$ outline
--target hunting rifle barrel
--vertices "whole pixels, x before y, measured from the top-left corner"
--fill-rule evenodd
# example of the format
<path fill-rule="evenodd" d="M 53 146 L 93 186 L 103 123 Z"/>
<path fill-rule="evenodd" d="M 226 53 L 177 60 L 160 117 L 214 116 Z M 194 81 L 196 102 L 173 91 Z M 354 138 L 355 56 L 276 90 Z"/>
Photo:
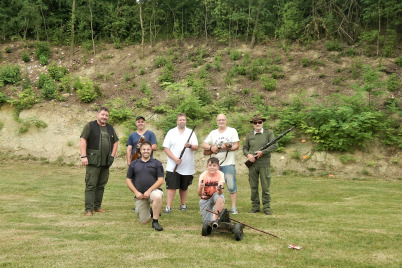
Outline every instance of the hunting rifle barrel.
<path fill-rule="evenodd" d="M 294 126 L 290 128 L 270 142 L 259 149 L 258 151 L 261 151 L 269 147 L 274 144 L 280 139 L 293 129 L 296 126 Z M 256 162 L 250 162 L 252 161 L 248 160 L 245 163 L 245 165 L 249 168 Z M 258 156 L 255 153 L 254 157 Z"/>
<path fill-rule="evenodd" d="M 187 141 L 188 144 L 189 142 L 191 137 L 196 127 L 196 126 L 195 124 L 190 135 Z M 181 159 L 185 151 L 186 147 L 184 146 L 183 150 L 182 150 L 180 155 L 179 158 L 180 159 Z M 179 164 L 176 164 L 175 169 L 174 167 L 173 173 L 177 171 L 176 170 Z"/>

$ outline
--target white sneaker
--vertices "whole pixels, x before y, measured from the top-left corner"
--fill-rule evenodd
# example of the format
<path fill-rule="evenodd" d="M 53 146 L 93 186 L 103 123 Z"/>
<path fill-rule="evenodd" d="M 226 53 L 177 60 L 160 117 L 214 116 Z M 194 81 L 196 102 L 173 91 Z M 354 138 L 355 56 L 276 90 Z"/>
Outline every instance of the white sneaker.
<path fill-rule="evenodd" d="M 231 214 L 238 214 L 238 212 L 236 208 L 237 207 L 232 207 L 231 212 Z"/>
<path fill-rule="evenodd" d="M 171 208 L 170 207 L 166 207 L 163 212 L 166 214 L 170 213 L 171 212 Z"/>
<path fill-rule="evenodd" d="M 184 205 L 180 205 L 180 210 L 184 211 L 188 209 L 187 208 L 185 204 Z"/>

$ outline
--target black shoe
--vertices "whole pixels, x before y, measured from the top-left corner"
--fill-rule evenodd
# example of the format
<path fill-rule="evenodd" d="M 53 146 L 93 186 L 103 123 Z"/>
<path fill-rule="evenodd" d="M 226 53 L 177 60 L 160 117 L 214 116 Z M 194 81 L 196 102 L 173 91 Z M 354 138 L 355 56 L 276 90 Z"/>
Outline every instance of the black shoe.
<path fill-rule="evenodd" d="M 163 229 L 159 224 L 158 222 L 153 222 L 152 224 L 152 228 L 153 228 L 157 231 L 162 231 Z"/>
<path fill-rule="evenodd" d="M 258 209 L 252 209 L 248 212 L 251 213 L 256 213 L 261 211 Z"/>
<path fill-rule="evenodd" d="M 272 212 L 269 210 L 264 210 L 264 213 L 267 215 L 272 215 Z"/>

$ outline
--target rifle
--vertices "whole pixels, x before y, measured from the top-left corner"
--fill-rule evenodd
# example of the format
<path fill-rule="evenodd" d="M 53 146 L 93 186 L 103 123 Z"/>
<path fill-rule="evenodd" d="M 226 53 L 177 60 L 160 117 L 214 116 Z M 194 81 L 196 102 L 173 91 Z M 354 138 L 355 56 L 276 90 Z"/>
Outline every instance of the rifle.
<path fill-rule="evenodd" d="M 189 142 L 191 137 L 196 127 L 196 126 L 195 124 L 190 135 L 187 141 L 188 144 Z M 184 147 L 180 154 L 179 159 L 181 159 L 185 151 L 186 147 Z M 176 170 L 179 164 L 176 164 L 175 169 L 174 167 L 173 173 L 177 171 Z"/>
<path fill-rule="evenodd" d="M 205 155 L 209 155 L 213 154 L 212 150 L 205 150 L 204 148 L 203 154 Z M 231 146 L 231 143 L 224 143 L 224 144 L 227 148 L 231 148 L 232 144 Z"/>
<path fill-rule="evenodd" d="M 274 144 L 280 139 L 292 130 L 295 126 L 294 126 L 290 128 L 270 142 L 259 149 L 258 151 L 261 151 L 269 147 Z M 245 165 L 249 168 L 256 162 L 252 162 L 249 160 L 248 159 L 245 163 Z M 253 156 L 255 157 L 258 155 L 256 154 Z"/>
<path fill-rule="evenodd" d="M 136 151 L 132 154 L 131 158 L 131 162 L 140 158 L 141 156 L 140 150 L 140 146 L 137 146 L 142 144 L 141 143 L 145 141 L 146 137 L 142 135 L 139 140 L 137 144 L 137 145 Z"/>

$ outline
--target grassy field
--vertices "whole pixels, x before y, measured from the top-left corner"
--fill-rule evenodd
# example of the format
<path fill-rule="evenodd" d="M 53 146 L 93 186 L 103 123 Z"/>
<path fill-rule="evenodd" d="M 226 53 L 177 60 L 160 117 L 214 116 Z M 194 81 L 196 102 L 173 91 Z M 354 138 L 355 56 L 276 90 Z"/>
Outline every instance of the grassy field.
<path fill-rule="evenodd" d="M 201 237 L 201 220 L 198 211 L 198 201 L 195 184 L 190 187 L 188 206 L 190 210 L 183 212 L 178 210 L 179 203 L 176 195 L 172 214 L 161 215 L 160 222 L 165 231 L 155 232 L 150 225 L 140 225 L 132 209 L 134 205 L 131 193 L 125 185 L 125 169 L 111 169 L 111 176 L 105 192 L 103 208 L 109 211 L 105 214 L 96 213 L 94 217 L 84 217 L 84 168 L 49 166 L 26 162 L 12 163 L 3 161 L 0 165 L 0 267 L 209 267 L 401 267 L 402 215 L 402 181 L 389 181 L 377 179 L 363 180 L 349 180 L 336 178 L 282 176 L 273 178 L 271 189 L 273 216 L 245 213 L 250 209 L 248 181 L 244 175 L 238 177 L 239 191 L 239 215 L 233 215 L 233 218 L 266 231 L 287 238 L 283 240 L 266 235 L 246 227 L 244 231 L 244 240 L 236 242 L 231 234 L 220 234 L 214 233 L 207 237 Z M 303 246 L 301 250 L 288 249 L 289 243 Z M 228 202 L 230 197 L 225 193 Z"/>

